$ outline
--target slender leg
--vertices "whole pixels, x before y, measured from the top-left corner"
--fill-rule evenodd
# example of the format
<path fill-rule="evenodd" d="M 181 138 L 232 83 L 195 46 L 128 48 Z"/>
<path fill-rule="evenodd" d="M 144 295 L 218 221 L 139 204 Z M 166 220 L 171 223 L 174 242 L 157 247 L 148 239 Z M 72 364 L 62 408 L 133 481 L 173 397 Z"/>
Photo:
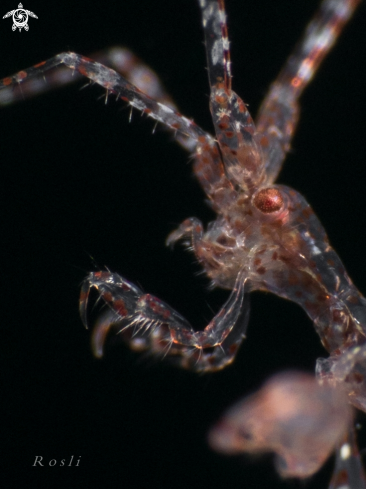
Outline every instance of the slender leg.
<path fill-rule="evenodd" d="M 159 78 L 151 68 L 144 63 L 130 51 L 125 48 L 116 46 L 93 54 L 90 58 L 97 62 L 111 67 L 131 84 L 159 103 L 171 108 L 177 113 L 177 108 L 171 97 L 167 94 Z M 15 83 L 0 85 L 0 105 L 8 105 L 41 94 L 59 87 L 61 87 L 79 80 L 84 74 L 68 67 L 64 65 L 61 65 L 47 73 L 47 80 L 44 79 L 44 73 L 47 69 L 46 65 L 41 63 L 32 68 L 39 68 L 32 73 L 28 70 L 19 73 L 29 73 L 26 77 L 12 77 Z M 196 146 L 196 141 L 179 132 L 175 138 L 187 151 L 191 152 L 195 150 Z"/>
<path fill-rule="evenodd" d="M 355 431 L 352 426 L 341 442 L 336 452 L 336 460 L 332 478 L 330 484 L 329 489 L 366 489 L 366 479 L 359 451 L 357 445 Z"/>
<path fill-rule="evenodd" d="M 47 71 L 61 66 L 65 66 L 105 88 L 108 94 L 113 93 L 118 98 L 128 103 L 133 107 L 159 122 L 174 132 L 192 140 L 206 142 L 211 145 L 215 144 L 213 139 L 204 131 L 192 121 L 181 115 L 170 107 L 163 104 L 152 99 L 116 72 L 99 63 L 75 53 L 60 53 L 54 57 L 25 70 L 20 71 L 14 75 L 0 80 L 0 91 L 17 85 L 27 80 L 34 78 Z"/>
<path fill-rule="evenodd" d="M 113 69 L 123 76 L 128 81 L 151 98 L 172 108 L 177 110 L 176 106 L 171 98 L 166 92 L 159 78 L 153 70 L 144 63 L 127 48 L 116 46 L 116 47 L 105 49 L 92 54 L 90 58 Z M 62 86 L 72 83 L 82 78 L 82 74 L 65 66 L 60 66 L 58 69 L 48 72 L 46 81 L 41 77 L 22 80 L 21 85 L 10 86 L 7 90 L 2 89 L 0 93 L 0 105 L 6 105 L 30 98 Z M 39 74 L 44 74 L 42 69 Z"/>
<path fill-rule="evenodd" d="M 87 326 L 87 311 L 90 288 L 96 288 L 104 302 L 111 308 L 99 321 L 94 331 L 93 338 L 93 349 L 97 357 L 101 356 L 103 351 L 103 345 L 108 332 L 113 328 L 119 330 L 134 349 L 151 349 L 153 353 L 180 356 L 180 364 L 184 367 L 199 371 L 212 371 L 220 369 L 232 362 L 244 337 L 248 318 L 248 305 L 245 292 L 245 282 L 242 272 L 238 276 L 233 291 L 225 304 L 203 331 L 195 331 L 191 326 L 182 316 L 169 306 L 152 295 L 143 293 L 141 290 L 118 275 L 107 272 L 90 273 L 83 283 L 80 298 L 80 311 L 83 322 Z"/>
<path fill-rule="evenodd" d="M 200 4 L 202 11 L 203 25 L 205 36 L 209 79 L 211 87 L 210 106 L 217 138 L 220 148 L 226 173 L 231 182 L 250 192 L 261 184 L 264 178 L 264 169 L 261 148 L 259 142 L 260 138 L 245 104 L 231 88 L 231 77 L 229 43 L 227 35 L 226 17 L 223 0 L 201 0 Z"/>
<path fill-rule="evenodd" d="M 324 0 L 314 18 L 308 26 L 303 38 L 288 59 L 284 67 L 270 89 L 262 104 L 257 117 L 257 129 L 261 136 L 261 144 L 264 156 L 268 184 L 273 183 L 277 177 L 289 148 L 292 137 L 296 128 L 299 114 L 299 98 L 323 60 L 329 52 L 361 0 Z"/>

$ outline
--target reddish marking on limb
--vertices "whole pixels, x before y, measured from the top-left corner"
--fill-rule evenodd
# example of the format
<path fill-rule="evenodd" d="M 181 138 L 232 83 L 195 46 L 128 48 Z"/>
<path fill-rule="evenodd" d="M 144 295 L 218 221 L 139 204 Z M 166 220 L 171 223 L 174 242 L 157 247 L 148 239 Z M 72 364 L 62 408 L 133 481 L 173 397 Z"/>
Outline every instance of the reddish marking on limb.
<path fill-rule="evenodd" d="M 158 314 L 162 316 L 165 320 L 169 318 L 171 314 L 169 310 L 157 299 L 149 294 L 146 294 L 146 295 L 145 299 L 147 304 L 153 312 Z"/>
<path fill-rule="evenodd" d="M 222 122 L 219 125 L 218 123 L 218 127 L 222 130 L 225 130 L 229 128 L 230 127 L 229 124 Z"/>
<path fill-rule="evenodd" d="M 18 80 L 22 80 L 24 79 L 28 76 L 26 71 L 21 71 L 17 73 L 17 78 Z"/>
<path fill-rule="evenodd" d="M 215 101 L 218 105 L 223 106 L 226 102 L 227 104 L 227 97 L 223 95 L 219 94 L 221 95 L 216 95 L 215 97 Z"/>
<path fill-rule="evenodd" d="M 241 98 L 238 98 L 238 102 L 239 110 L 240 113 L 244 113 L 248 110 L 247 109 L 245 104 Z"/>
<path fill-rule="evenodd" d="M 172 243 L 182 238 L 191 247 L 214 286 L 231 289 L 231 295 L 220 311 L 205 328 L 203 332 L 197 332 L 179 313 L 115 273 L 105 272 L 90 273 L 84 281 L 80 297 L 80 312 L 85 325 L 90 290 L 95 288 L 107 306 L 96 326 L 94 353 L 99 357 L 109 329 L 122 329 L 121 335 L 135 350 L 150 349 L 154 353 L 181 356 L 181 364 L 199 372 L 216 371 L 231 363 L 245 335 L 248 317 L 246 294 L 253 290 L 265 290 L 299 303 L 313 320 L 323 343 L 331 354 L 329 368 L 319 373 L 322 381 L 335 364 L 339 390 L 345 390 L 356 407 L 366 410 L 366 394 L 365 315 L 366 303 L 348 277 L 336 253 L 330 246 L 323 228 L 306 201 L 299 193 L 284 186 L 274 186 L 297 122 L 299 89 L 290 87 L 298 78 L 299 88 L 303 89 L 317 67 L 319 59 L 328 52 L 334 39 L 360 0 L 323 0 L 322 7 L 314 20 L 316 28 L 309 29 L 269 92 L 255 126 L 245 103 L 231 89 L 231 69 L 224 0 L 205 0 L 200 2 L 206 39 L 209 78 L 211 87 L 210 102 L 216 134 L 212 136 L 178 113 L 168 99 L 155 75 L 150 74 L 158 90 L 147 88 L 146 68 L 141 65 L 143 73 L 137 76 L 139 62 L 130 53 L 122 71 L 123 75 L 76 53 L 64 53 L 0 81 L 6 103 L 16 100 L 18 91 L 26 96 L 38 93 L 42 90 L 39 83 L 28 83 L 28 79 L 54 68 L 62 75 L 54 80 L 62 84 L 65 66 L 87 77 L 132 106 L 163 124 L 190 153 L 194 160 L 194 172 L 218 216 L 205 230 L 196 218 L 191 218 L 173 232 L 167 242 Z M 302 466 L 307 465 L 307 476 L 315 470 L 307 448 L 322 447 L 316 429 L 308 441 L 309 428 L 316 426 L 318 418 L 310 412 L 317 409 L 317 399 L 322 395 L 315 390 L 314 401 L 297 421 L 296 417 L 309 397 L 302 394 L 308 382 L 299 377 L 297 381 L 302 387 L 296 400 L 294 385 L 281 400 L 273 395 L 281 391 L 273 387 L 255 400 L 258 408 L 253 415 L 258 431 L 252 438 L 260 449 L 262 441 L 267 441 L 267 448 L 277 453 L 286 466 L 282 475 L 305 477 Z M 301 436 L 305 436 L 305 443 L 296 443 Z M 282 387 L 288 383 L 291 379 L 282 379 Z M 297 450 L 290 450 L 288 439 Z M 322 462 L 320 455 L 316 461 L 319 466 Z M 239 442 L 250 443 L 249 437 Z M 16 85 L 23 81 L 22 90 Z M 321 359 L 325 366 L 329 359 Z M 321 426 L 324 415 L 320 412 Z"/>
<path fill-rule="evenodd" d="M 82 303 L 86 300 L 89 295 L 89 291 L 86 292 L 82 291 L 81 290 L 79 301 Z"/>
<path fill-rule="evenodd" d="M 13 83 L 13 79 L 10 77 L 6 77 L 8 78 L 4 78 L 2 81 L 2 84 L 5 86 L 11 85 Z"/>
<path fill-rule="evenodd" d="M 78 67 L 78 71 L 83 75 L 87 77 L 88 76 L 88 72 L 86 67 L 84 66 L 86 65 L 80 64 Z"/>
<path fill-rule="evenodd" d="M 128 311 L 125 305 L 125 303 L 122 299 L 118 299 L 113 302 L 112 301 L 113 309 L 122 317 L 124 317 L 128 315 Z"/>
<path fill-rule="evenodd" d="M 112 302 L 113 300 L 113 296 L 111 292 L 104 292 L 103 295 L 103 299 L 107 302 Z"/>
<path fill-rule="evenodd" d="M 264 148 L 270 147 L 269 146 L 269 141 L 268 137 L 264 136 L 260 139 L 260 145 Z"/>
<path fill-rule="evenodd" d="M 231 355 L 235 355 L 237 353 L 239 346 L 239 345 L 235 343 L 231 345 L 230 346 L 228 350 L 229 354 Z"/>
<path fill-rule="evenodd" d="M 96 279 L 100 279 L 102 280 L 108 278 L 110 275 L 110 273 L 105 271 L 97 271 L 99 272 L 95 272 L 94 275 Z"/>

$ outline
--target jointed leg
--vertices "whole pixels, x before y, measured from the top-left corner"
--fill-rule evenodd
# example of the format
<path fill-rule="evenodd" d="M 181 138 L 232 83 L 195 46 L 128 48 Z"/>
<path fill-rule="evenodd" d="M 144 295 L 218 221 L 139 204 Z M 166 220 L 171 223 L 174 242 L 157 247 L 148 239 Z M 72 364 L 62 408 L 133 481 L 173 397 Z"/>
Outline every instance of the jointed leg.
<path fill-rule="evenodd" d="M 200 3 L 202 11 L 203 26 L 205 35 L 209 79 L 211 87 L 210 106 L 217 138 L 221 151 L 226 173 L 231 182 L 249 192 L 260 184 L 264 176 L 264 170 L 259 142 L 259 136 L 245 104 L 231 88 L 231 76 L 229 44 L 227 34 L 226 17 L 223 0 L 202 0 Z"/>
<path fill-rule="evenodd" d="M 165 90 L 159 78 L 153 70 L 126 48 L 118 47 L 114 47 L 109 49 L 101 51 L 90 57 L 104 65 L 110 66 L 125 78 L 130 83 L 135 86 L 145 94 L 157 102 L 169 107 L 178 113 L 178 109 L 170 96 Z M 181 133 L 177 133 L 176 139 L 187 151 L 191 152 L 195 150 L 197 142 Z"/>
<path fill-rule="evenodd" d="M 99 51 L 91 55 L 90 59 L 111 68 L 124 77 L 130 83 L 156 101 L 168 106 L 177 111 L 177 108 L 170 96 L 167 94 L 161 82 L 158 77 L 152 69 L 144 63 L 128 49 L 117 46 Z M 21 78 L 21 85 L 10 85 L 6 91 L 3 86 L 0 95 L 0 105 L 6 105 L 17 102 L 74 82 L 81 79 L 82 74 L 65 66 L 59 66 L 58 69 L 48 72 L 46 81 L 42 76 L 35 78 Z M 39 73 L 43 74 L 43 66 L 41 62 L 39 65 L 40 69 Z"/>
<path fill-rule="evenodd" d="M 267 176 L 267 183 L 273 183 L 277 177 L 287 152 L 298 121 L 299 107 L 299 98 L 310 81 L 321 63 L 332 47 L 361 0 L 323 0 L 319 10 L 307 28 L 303 38 L 288 59 L 284 67 L 270 89 L 259 111 L 257 119 L 257 128 L 261 135 L 261 144 L 264 156 Z"/>
<path fill-rule="evenodd" d="M 52 69 L 58 69 L 66 67 L 88 78 L 106 89 L 108 94 L 112 93 L 135 108 L 164 125 L 178 135 L 181 145 L 192 151 L 199 140 L 204 141 L 211 145 L 215 144 L 213 138 L 191 121 L 168 106 L 151 98 L 116 72 L 99 63 L 75 53 L 62 53 L 52 58 L 25 70 L 21 71 L 14 75 L 0 80 L 0 91 L 5 90 L 6 95 L 9 95 L 9 88 L 13 88 L 37 78 L 41 74 Z M 35 85 L 29 84 L 29 91 L 35 92 L 39 89 L 37 83 Z M 6 101 L 7 97 L 3 97 L 3 104 Z"/>
<path fill-rule="evenodd" d="M 366 489 L 366 479 L 360 453 L 358 449 L 354 427 L 352 426 L 339 445 L 336 452 L 335 466 L 329 489 L 340 489 L 344 488 L 359 489 Z"/>
<path fill-rule="evenodd" d="M 222 308 L 203 331 L 195 331 L 187 321 L 171 307 L 150 294 L 144 294 L 141 290 L 118 275 L 107 272 L 90 273 L 83 284 L 80 299 L 80 311 L 83 322 L 87 327 L 87 310 L 90 288 L 96 288 L 104 302 L 111 308 L 97 324 L 93 337 L 94 351 L 97 356 L 102 356 L 103 344 L 108 333 L 112 329 L 122 332 L 124 339 L 128 341 L 133 349 L 149 349 L 155 354 L 180 356 L 180 364 L 187 368 L 191 368 L 197 371 L 208 371 L 220 369 L 231 363 L 244 337 L 248 318 L 247 298 L 244 301 L 245 293 L 245 280 L 241 272 L 238 276 L 234 288 L 229 298 Z"/>

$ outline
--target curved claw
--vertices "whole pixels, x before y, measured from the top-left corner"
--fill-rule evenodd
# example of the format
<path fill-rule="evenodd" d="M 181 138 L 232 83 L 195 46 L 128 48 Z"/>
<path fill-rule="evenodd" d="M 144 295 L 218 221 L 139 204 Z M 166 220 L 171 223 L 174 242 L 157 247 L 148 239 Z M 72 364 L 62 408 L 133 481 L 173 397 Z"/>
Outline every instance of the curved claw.
<path fill-rule="evenodd" d="M 191 238 L 192 245 L 195 241 L 196 242 L 202 238 L 203 234 L 203 228 L 202 224 L 200 220 L 194 217 L 184 220 L 179 226 L 176 230 L 172 231 L 168 236 L 166 240 L 166 245 L 173 247 L 177 241 L 187 237 Z"/>
<path fill-rule="evenodd" d="M 150 294 L 145 294 L 137 287 L 118 275 L 108 272 L 98 272 L 90 273 L 83 283 L 80 301 L 80 313 L 84 324 L 87 328 L 87 311 L 90 289 L 94 287 L 98 290 L 100 297 L 109 307 L 108 311 L 103 314 L 97 322 L 93 332 L 92 342 L 94 355 L 100 358 L 103 354 L 103 348 L 107 335 L 111 329 L 116 329 L 134 350 L 150 349 L 155 354 L 164 355 L 168 354 L 180 357 L 180 364 L 184 367 L 199 371 L 211 371 L 220 369 L 232 362 L 244 337 L 249 316 L 248 296 L 245 292 L 246 280 L 244 276 L 245 271 L 241 271 L 238 275 L 232 292 L 225 304 L 203 331 L 195 331 L 185 318 L 164 302 Z"/>
<path fill-rule="evenodd" d="M 118 314 L 120 318 L 125 317 L 127 313 L 125 302 L 129 305 L 129 304 L 134 302 L 142 293 L 140 289 L 117 274 L 106 271 L 100 271 L 96 272 L 91 272 L 85 279 L 82 284 L 79 302 L 79 310 L 82 321 L 85 327 L 88 329 L 87 311 L 90 291 L 92 288 L 96 288 L 99 292 L 101 297 L 107 304 L 111 305 L 112 309 Z M 117 289 L 121 289 L 124 297 L 124 301 L 115 295 Z"/>

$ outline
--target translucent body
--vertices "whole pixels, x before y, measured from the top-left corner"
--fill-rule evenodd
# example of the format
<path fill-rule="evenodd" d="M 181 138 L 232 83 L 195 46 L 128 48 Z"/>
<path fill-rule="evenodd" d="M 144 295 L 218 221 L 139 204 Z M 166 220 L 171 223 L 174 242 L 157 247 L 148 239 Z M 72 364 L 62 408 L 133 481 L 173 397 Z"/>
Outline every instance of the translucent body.
<path fill-rule="evenodd" d="M 330 358 L 318 360 L 317 375 L 324 385 L 330 384 L 348 394 L 353 405 L 366 411 L 365 371 L 366 349 L 366 315 L 365 300 L 353 285 L 336 253 L 330 246 L 325 232 L 306 200 L 294 190 L 274 183 L 288 150 L 299 116 L 299 97 L 344 26 L 361 0 L 324 0 L 318 13 L 308 27 L 304 37 L 292 54 L 266 96 L 255 124 L 242 99 L 232 90 L 229 44 L 223 0 L 200 0 L 206 45 L 210 88 L 210 108 L 215 129 L 215 138 L 180 114 L 152 71 L 124 49 L 97 54 L 97 61 L 72 53 L 63 53 L 0 81 L 0 103 L 7 104 L 20 99 L 18 87 L 21 83 L 23 96 L 30 96 L 53 86 L 69 82 L 72 74 L 82 75 L 105 88 L 107 95 L 112 94 L 162 124 L 175 134 L 177 141 L 192 155 L 194 172 L 217 215 L 217 219 L 205 228 L 194 216 L 186 220 L 166 239 L 169 246 L 182 238 L 194 252 L 213 285 L 232 290 L 229 299 L 203 331 L 196 331 L 181 315 L 159 299 L 146 293 L 116 273 L 101 271 L 90 273 L 83 282 L 80 300 L 80 312 L 84 325 L 88 325 L 87 313 L 90 290 L 94 287 L 108 307 L 95 326 L 93 334 L 93 348 L 96 355 L 101 357 L 107 335 L 114 330 L 136 350 L 148 349 L 157 354 L 172 356 L 184 367 L 204 372 L 220 369 L 232 362 L 245 335 L 249 316 L 248 297 L 251 290 L 269 291 L 299 304 L 311 318 L 323 344 L 330 354 Z M 54 70 L 47 86 L 40 83 L 36 77 L 48 70 Z M 318 458 L 317 467 L 339 439 L 338 434 Z M 336 470 L 348 471 L 347 462 L 352 459 L 340 457 Z M 336 472 L 332 488 L 345 483 Z M 268 427 L 274 432 L 278 421 L 271 419 Z M 312 417 L 311 426 L 316 426 L 322 415 Z M 111 62 L 117 71 L 98 62 Z M 278 445 L 269 444 L 269 449 L 278 450 Z M 297 458 L 306 457 L 301 449 Z M 290 433 L 290 428 L 284 425 L 283 430 Z"/>
<path fill-rule="evenodd" d="M 245 452 L 254 453 L 276 452 L 276 466 L 282 476 L 305 478 L 314 474 L 321 466 L 342 440 L 352 417 L 345 393 L 329 386 L 320 386 L 313 376 L 295 372 L 286 372 L 273 377 L 256 393 L 242 400 L 229 409 L 209 434 L 210 445 L 217 450 L 228 454 Z"/>

